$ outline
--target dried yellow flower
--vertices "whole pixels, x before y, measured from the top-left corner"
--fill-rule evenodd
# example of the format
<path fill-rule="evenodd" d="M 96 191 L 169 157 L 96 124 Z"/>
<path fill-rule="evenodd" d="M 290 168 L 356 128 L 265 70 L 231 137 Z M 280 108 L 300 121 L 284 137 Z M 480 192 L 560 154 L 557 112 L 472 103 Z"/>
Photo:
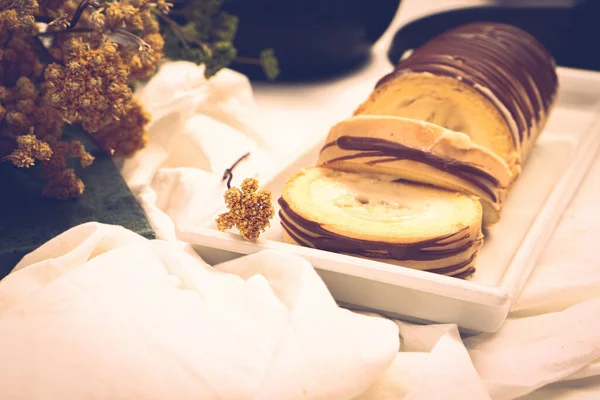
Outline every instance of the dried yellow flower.
<path fill-rule="evenodd" d="M 46 100 L 62 112 L 63 119 L 69 123 L 81 122 L 84 129 L 89 132 L 95 132 L 121 117 L 125 111 L 122 105 L 129 102 L 133 95 L 128 83 L 129 68 L 123 63 L 120 55 L 116 50 L 116 45 L 106 38 L 101 47 L 94 49 L 80 39 L 72 39 L 64 43 L 63 50 L 64 62 L 65 66 L 54 64 L 49 65 L 45 73 L 47 85 Z"/>
<path fill-rule="evenodd" d="M 37 90 L 33 82 L 29 78 L 25 76 L 20 76 L 17 81 L 15 87 L 16 91 L 15 94 L 17 100 L 27 100 L 25 99 L 35 100 L 38 95 Z"/>
<path fill-rule="evenodd" d="M 80 178 L 78 178 L 73 169 L 64 169 L 54 176 L 42 190 L 43 195 L 63 200 L 79 197 L 84 192 L 84 185 Z"/>
<path fill-rule="evenodd" d="M 42 162 L 42 169 L 45 176 L 49 181 L 43 190 L 43 195 L 60 199 L 65 199 L 77 197 L 83 193 L 85 187 L 81 179 L 77 177 L 74 170 L 67 167 L 67 157 L 78 158 L 82 167 L 86 167 L 92 164 L 94 157 L 86 151 L 83 145 L 78 141 L 73 141 L 69 142 L 59 141 L 57 138 L 49 137 L 49 144 L 53 150 L 52 156 L 49 160 Z"/>
<path fill-rule="evenodd" d="M 27 42 L 27 38 L 32 35 L 24 32 L 18 32 L 2 37 L 0 31 L 0 47 L 3 50 L 2 63 L 0 63 L 0 85 L 8 87 L 13 87 L 21 77 L 26 77 L 34 81 L 40 76 L 43 69 L 43 65 L 31 44 Z"/>
<path fill-rule="evenodd" d="M 270 220 L 274 215 L 274 209 L 272 204 L 270 191 L 266 190 L 258 191 L 259 184 L 257 180 L 252 178 L 246 178 L 241 185 L 241 190 L 235 187 L 229 188 L 223 196 L 230 212 L 219 215 L 216 221 L 219 231 L 224 231 L 236 227 L 244 239 L 251 241 L 256 241 L 259 237 L 270 225 Z"/>
<path fill-rule="evenodd" d="M 26 29 L 34 25 L 35 21 L 33 14 L 35 14 L 38 10 L 38 3 L 34 0 L 2 0 L 0 3 L 0 31 Z"/>
<path fill-rule="evenodd" d="M 83 168 L 91 165 L 95 159 L 80 142 L 61 139 L 63 125 L 68 124 L 79 124 L 94 144 L 113 155 L 129 157 L 147 143 L 146 126 L 151 118 L 139 102 L 133 98 L 132 84 L 153 74 L 162 58 L 164 42 L 157 18 L 157 13 L 168 13 L 172 3 L 162 0 L 129 0 L 109 1 L 87 0 L 0 0 L 0 161 L 7 161 L 19 167 L 28 167 L 38 162 L 48 183 L 42 192 L 46 195 L 63 199 L 80 195 L 84 189 L 83 183 L 68 163 L 68 159 L 77 159 Z M 42 33 L 37 22 L 48 24 Z"/>
<path fill-rule="evenodd" d="M 64 30 L 68 28 L 69 28 L 71 18 L 66 14 L 62 13 L 52 21 L 48 24 L 48 27 L 53 28 L 59 30 Z"/>
<path fill-rule="evenodd" d="M 31 135 L 21 135 L 16 138 L 17 148 L 10 154 L 4 157 L 0 158 L 0 161 L 9 161 L 18 167 L 30 167 L 34 165 L 36 159 L 45 161 L 50 159 L 52 155 L 52 150 L 48 144 L 37 139 L 35 135 L 29 134 Z"/>
<path fill-rule="evenodd" d="M 132 155 L 137 151 L 145 146 L 148 140 L 147 133 L 145 128 L 150 119 L 150 114 L 146 111 L 138 100 L 134 98 L 129 102 L 121 107 L 125 110 L 124 116 L 117 121 L 113 121 L 105 126 L 95 133 L 95 136 L 102 146 L 116 156 L 122 156 L 127 157 Z"/>
<path fill-rule="evenodd" d="M 84 146 L 81 142 L 77 141 L 71 141 L 70 144 L 69 154 L 71 158 L 78 158 L 82 167 L 87 167 L 91 165 L 94 161 L 94 157 L 88 152 L 86 150 Z"/>

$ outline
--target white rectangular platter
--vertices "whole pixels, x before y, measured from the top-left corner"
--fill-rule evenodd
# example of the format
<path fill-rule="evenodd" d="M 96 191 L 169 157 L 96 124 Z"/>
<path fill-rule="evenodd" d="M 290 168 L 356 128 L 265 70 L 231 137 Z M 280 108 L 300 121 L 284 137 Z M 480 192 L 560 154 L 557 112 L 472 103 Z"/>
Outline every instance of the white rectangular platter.
<path fill-rule="evenodd" d="M 245 242 L 237 234 L 217 232 L 212 218 L 205 226 L 178 234 L 181 239 L 192 243 L 200 255 L 211 264 L 267 249 L 275 249 L 294 253 L 308 259 L 320 275 L 339 304 L 352 309 L 375 311 L 392 317 L 419 322 L 456 323 L 463 332 L 494 332 L 502 325 L 513 303 L 521 291 L 562 214 L 598 153 L 600 146 L 600 73 L 559 68 L 560 88 L 557 105 L 524 170 L 506 204 L 501 222 L 485 233 L 485 242 L 478 258 L 477 271 L 470 280 L 462 280 L 369 260 L 283 243 L 281 226 L 277 217 L 272 221 L 272 225 L 257 243 Z M 286 178 L 304 167 L 313 166 L 327 133 L 324 125 L 298 148 L 288 149 L 279 169 L 262 172 L 258 178 L 264 186 L 272 191 L 274 200 L 278 198 Z M 331 112 L 339 119 L 340 109 Z M 365 97 L 354 99 L 353 104 L 357 104 Z M 302 115 L 297 115 L 297 123 L 301 123 Z M 295 121 L 287 121 L 293 127 Z"/>

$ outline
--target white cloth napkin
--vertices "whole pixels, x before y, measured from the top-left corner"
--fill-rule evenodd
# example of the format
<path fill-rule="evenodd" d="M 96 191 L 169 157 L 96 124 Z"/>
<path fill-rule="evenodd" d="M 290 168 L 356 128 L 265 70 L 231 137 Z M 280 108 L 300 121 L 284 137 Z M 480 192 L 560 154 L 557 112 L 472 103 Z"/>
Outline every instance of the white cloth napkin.
<path fill-rule="evenodd" d="M 391 321 L 359 315 L 337 307 L 323 283 L 308 262 L 296 256 L 269 251 L 235 260 L 213 268 L 168 241 L 150 241 L 120 227 L 89 223 L 74 228 L 58 236 L 24 258 L 0 285 L 0 398 L 29 400 L 136 399 L 341 399 L 357 396 L 390 365 L 399 346 L 398 329 Z"/>

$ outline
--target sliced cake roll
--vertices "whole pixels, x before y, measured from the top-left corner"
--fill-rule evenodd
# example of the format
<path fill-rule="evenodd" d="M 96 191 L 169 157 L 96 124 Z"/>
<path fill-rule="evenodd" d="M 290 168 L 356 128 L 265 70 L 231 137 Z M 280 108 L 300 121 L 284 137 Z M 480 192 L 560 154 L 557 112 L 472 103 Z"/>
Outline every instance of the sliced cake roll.
<path fill-rule="evenodd" d="M 280 216 L 286 242 L 464 278 L 473 273 L 478 250 L 482 244 L 481 225 L 491 225 L 500 219 L 503 203 L 518 177 L 531 150 L 547 121 L 555 102 L 558 85 L 555 62 L 550 54 L 533 36 L 514 26 L 495 23 L 473 23 L 458 27 L 434 38 L 401 61 L 394 71 L 381 79 L 367 100 L 357 108 L 353 117 L 341 122 L 333 127 L 319 156 L 318 165 L 289 178 L 282 193 Z"/>
<path fill-rule="evenodd" d="M 558 86 L 555 62 L 549 52 L 531 35 L 517 27 L 496 23 L 473 23 L 458 27 L 434 38 L 417 49 L 397 66 L 394 71 L 381 79 L 368 99 L 356 110 L 355 114 L 388 115 L 424 120 L 470 136 L 473 143 L 490 149 L 506 161 L 516 177 L 529 153 L 533 144 L 543 128 L 554 103 Z"/>
<path fill-rule="evenodd" d="M 505 161 L 490 150 L 474 143 L 467 134 L 452 131 L 431 123 L 412 119 L 388 116 L 359 115 L 340 122 L 331 129 L 318 161 L 319 164 L 331 168 L 347 171 L 385 174 L 397 181 L 405 181 L 431 185 L 477 196 L 482 201 L 485 225 L 491 225 L 499 220 L 507 189 L 513 180 L 513 174 Z"/>
<path fill-rule="evenodd" d="M 481 246 L 483 237 L 481 231 L 482 213 L 481 204 L 471 196 L 426 186 L 394 181 L 384 176 L 373 174 L 362 174 L 339 171 L 328 168 L 312 167 L 290 177 L 283 189 L 279 203 L 281 207 L 279 215 L 284 232 L 285 242 L 343 254 L 351 255 L 457 277 L 467 277 L 473 273 L 478 250 Z"/>

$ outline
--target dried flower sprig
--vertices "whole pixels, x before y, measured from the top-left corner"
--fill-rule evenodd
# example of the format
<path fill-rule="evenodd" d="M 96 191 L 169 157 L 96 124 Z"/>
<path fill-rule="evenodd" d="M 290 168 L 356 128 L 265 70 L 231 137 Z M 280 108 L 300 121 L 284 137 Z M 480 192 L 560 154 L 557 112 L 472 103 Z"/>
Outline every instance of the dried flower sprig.
<path fill-rule="evenodd" d="M 270 221 L 274 215 L 274 208 L 272 204 L 271 195 L 270 191 L 266 190 L 258 191 L 259 184 L 257 180 L 253 178 L 246 178 L 241 185 L 241 190 L 235 187 L 229 188 L 224 195 L 224 198 L 229 211 L 218 216 L 216 223 L 219 231 L 225 231 L 234 227 L 237 228 L 243 238 L 249 241 L 256 241 L 259 237 L 270 225 Z"/>
<path fill-rule="evenodd" d="M 177 1 L 190 19 L 181 23 L 181 17 L 170 18 L 172 4 L 164 0 L 0 0 L 0 159 L 19 167 L 29 167 L 39 162 L 47 183 L 43 190 L 44 195 L 60 198 L 76 197 L 83 193 L 84 185 L 73 168 L 69 168 L 69 159 L 77 159 L 83 168 L 92 164 L 94 157 L 77 141 L 66 142 L 61 138 L 64 124 L 77 124 L 98 148 L 112 155 L 128 157 L 143 147 L 147 143 L 146 128 L 151 117 L 133 97 L 132 86 L 137 81 L 149 78 L 156 70 L 164 54 L 165 37 L 161 33 L 160 19 L 167 28 L 166 41 L 178 40 L 175 48 L 185 49 L 174 57 L 206 64 L 205 75 L 210 77 L 237 58 L 232 42 L 239 22 L 236 17 L 220 11 L 222 0 Z M 266 52 L 260 60 L 251 60 L 267 67 L 273 77 L 277 73 L 277 62 L 272 52 Z"/>
<path fill-rule="evenodd" d="M 162 56 L 163 41 L 155 12 L 168 12 L 170 4 L 162 0 L 131 0 L 109 1 L 83 0 L 0 0 L 0 161 L 7 161 L 18 167 L 30 167 L 39 162 L 43 175 L 47 181 L 42 194 L 62 199 L 80 196 L 85 187 L 73 168 L 69 168 L 69 159 L 77 159 L 83 168 L 91 165 L 94 158 L 79 141 L 64 141 L 61 137 L 64 124 L 79 124 L 86 135 L 101 149 L 112 155 L 130 156 L 144 146 L 147 140 L 145 128 L 150 119 L 147 113 L 133 97 L 132 84 L 138 80 L 149 77 L 157 68 Z M 43 32 L 36 22 L 46 24 Z"/>
<path fill-rule="evenodd" d="M 274 215 L 270 191 L 266 190 L 258 191 L 259 184 L 257 180 L 253 178 L 246 178 L 241 185 L 241 190 L 235 187 L 231 188 L 231 182 L 233 175 L 233 171 L 240 162 L 249 157 L 250 153 L 246 153 L 234 162 L 232 166 L 226 169 L 221 180 L 226 182 L 228 190 L 223 195 L 229 211 L 218 216 L 216 221 L 218 230 L 223 231 L 236 227 L 244 239 L 255 242 L 263 231 L 270 226 L 270 220 Z"/>

